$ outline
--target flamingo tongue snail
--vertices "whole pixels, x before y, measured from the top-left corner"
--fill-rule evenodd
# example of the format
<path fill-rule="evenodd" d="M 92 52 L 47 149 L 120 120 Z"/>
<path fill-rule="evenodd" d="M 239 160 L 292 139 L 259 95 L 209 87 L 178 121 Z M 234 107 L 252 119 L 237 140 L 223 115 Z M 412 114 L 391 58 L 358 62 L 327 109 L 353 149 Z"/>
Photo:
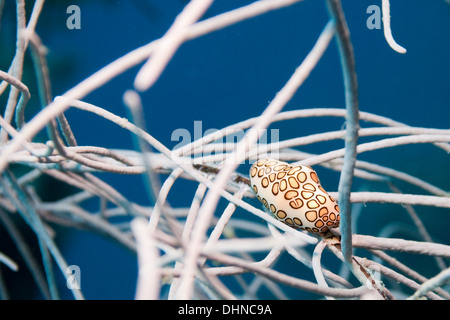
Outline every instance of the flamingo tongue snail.
<path fill-rule="evenodd" d="M 275 218 L 296 229 L 302 229 L 318 235 L 328 244 L 336 248 L 340 251 L 341 247 L 340 236 L 335 235 L 330 229 L 339 227 L 340 220 L 339 207 L 335 199 L 328 194 L 321 185 L 317 173 L 309 166 L 293 166 L 285 162 L 269 159 L 261 159 L 253 164 L 250 170 L 250 185 L 260 202 L 273 214 Z M 384 291 L 367 268 L 363 266 L 353 257 L 353 261 L 359 268 L 362 274 L 355 273 L 357 270 L 352 270 L 363 284 L 363 278 L 368 280 L 384 299 L 387 299 Z"/>
<path fill-rule="evenodd" d="M 285 162 L 269 159 L 263 159 L 254 163 L 250 170 L 250 178 L 251 186 L 257 197 L 270 212 L 279 220 L 296 229 L 301 229 L 318 234 L 327 242 L 334 245 L 340 245 L 340 239 L 329 230 L 338 227 L 340 221 L 339 208 L 336 200 L 329 195 L 321 185 L 317 173 L 311 167 L 305 166 L 292 166 Z"/>

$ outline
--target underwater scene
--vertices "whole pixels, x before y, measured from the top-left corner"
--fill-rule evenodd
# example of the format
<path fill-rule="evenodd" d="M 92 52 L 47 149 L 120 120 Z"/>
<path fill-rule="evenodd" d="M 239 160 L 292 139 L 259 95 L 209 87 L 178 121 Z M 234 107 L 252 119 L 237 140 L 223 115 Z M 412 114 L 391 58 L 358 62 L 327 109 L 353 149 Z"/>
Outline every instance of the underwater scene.
<path fill-rule="evenodd" d="M 180 300 L 359 300 L 450 299 L 450 36 L 450 1 L 389 0 L 126 0 L 30 0 L 0 1 L 0 298 L 15 300 Z M 241 311 L 256 314 L 268 312 L 262 308 Z"/>

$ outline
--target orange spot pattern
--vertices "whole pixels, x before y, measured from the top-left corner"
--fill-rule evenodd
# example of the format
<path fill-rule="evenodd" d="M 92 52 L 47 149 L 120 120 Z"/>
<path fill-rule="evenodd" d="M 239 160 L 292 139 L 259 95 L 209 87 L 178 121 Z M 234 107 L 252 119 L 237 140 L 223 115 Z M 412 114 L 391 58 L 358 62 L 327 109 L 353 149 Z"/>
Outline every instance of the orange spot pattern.
<path fill-rule="evenodd" d="M 340 222 L 339 209 L 337 203 L 324 189 L 320 184 L 317 174 L 311 167 L 305 166 L 292 166 L 287 163 L 270 159 L 262 159 L 253 164 L 250 170 L 250 177 L 252 189 L 265 207 L 273 213 L 275 217 L 290 226 L 299 229 L 304 229 L 311 232 L 326 232 L 330 228 L 338 227 Z"/>

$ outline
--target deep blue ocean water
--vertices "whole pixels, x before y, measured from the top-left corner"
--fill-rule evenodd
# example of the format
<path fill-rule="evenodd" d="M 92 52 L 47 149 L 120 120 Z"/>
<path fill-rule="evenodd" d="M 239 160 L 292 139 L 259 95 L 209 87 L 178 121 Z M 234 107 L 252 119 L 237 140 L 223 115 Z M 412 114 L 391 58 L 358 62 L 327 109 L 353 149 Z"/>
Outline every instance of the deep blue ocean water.
<path fill-rule="evenodd" d="M 202 121 L 202 130 L 220 128 L 259 115 L 268 105 L 312 47 L 328 20 L 325 1 L 307 1 L 248 20 L 183 44 L 157 82 L 149 91 L 142 93 L 147 130 L 171 149 L 179 142 L 170 138 L 176 129 L 186 129 L 194 135 L 194 121 Z M 369 5 L 381 5 L 381 1 L 342 0 L 355 52 L 359 89 L 360 109 L 415 126 L 449 129 L 450 108 L 450 7 L 444 0 L 426 1 L 391 0 L 391 25 L 394 39 L 408 50 L 404 56 L 392 50 L 385 41 L 382 29 L 367 29 L 366 22 L 370 15 L 365 12 Z M 162 36 L 188 1 L 178 0 L 161 1 L 151 0 L 111 0 L 81 1 L 47 1 L 37 27 L 38 33 L 49 50 L 48 55 L 53 94 L 59 96 L 104 66 L 132 50 Z M 134 297 L 136 273 L 136 260 L 133 254 L 103 238 L 85 231 L 73 231 L 62 228 L 61 244 L 68 263 L 81 266 L 83 292 L 88 299 L 129 299 Z M 344 94 L 342 77 L 336 45 L 332 43 L 316 68 L 284 110 L 330 107 L 344 107 Z M 408 172 L 448 190 L 449 167 L 448 154 L 429 146 L 408 146 L 360 155 L 359 159 L 372 161 Z M 111 148 L 134 148 L 130 134 L 117 126 L 81 111 L 70 110 L 66 113 L 80 145 L 93 145 Z M 121 116 L 128 116 L 122 101 L 123 92 L 132 88 L 138 65 L 87 96 L 84 101 L 95 104 Z M 330 130 L 339 130 L 343 124 L 343 119 L 318 118 L 284 123 L 280 130 L 280 140 Z M 359 222 L 359 233 L 373 234 L 391 222 L 411 223 L 403 212 L 392 216 L 399 209 L 368 205 L 364 213 L 368 218 Z M 15 20 L 14 5 L 6 3 L 0 31 L 0 69 L 6 70 L 14 53 Z M 148 204 L 140 178 L 105 174 L 100 176 L 112 184 L 127 197 L 142 204 Z M 433 220 L 449 214 L 439 209 L 418 208 L 431 234 L 436 236 L 436 241 L 448 244 L 449 218 L 437 224 Z M 252 1 L 216 0 L 204 18 L 247 4 Z M 77 4 L 81 11 L 81 30 L 68 30 L 66 8 L 71 4 Z M 184 191 L 183 184 L 171 200 L 174 205 L 188 205 L 192 194 Z M 331 191 L 337 188 L 338 174 L 321 169 L 321 180 L 328 179 Z M 32 90 L 33 99 L 28 108 L 30 118 L 39 108 L 36 90 Z M 321 144 L 304 150 L 318 153 L 326 151 L 330 144 Z M 356 180 L 353 188 L 381 188 Z M 23 76 L 31 82 L 33 75 L 29 72 Z M 63 292 L 63 297 L 71 298 L 70 292 Z M 405 188 L 405 193 L 418 190 Z"/>

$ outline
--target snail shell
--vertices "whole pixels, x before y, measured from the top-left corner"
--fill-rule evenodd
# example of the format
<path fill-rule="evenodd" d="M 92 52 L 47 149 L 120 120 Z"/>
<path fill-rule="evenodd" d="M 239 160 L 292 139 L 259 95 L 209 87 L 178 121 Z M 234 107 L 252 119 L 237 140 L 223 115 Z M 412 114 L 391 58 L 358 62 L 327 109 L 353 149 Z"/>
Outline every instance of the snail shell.
<path fill-rule="evenodd" d="M 316 172 L 311 167 L 305 166 L 292 166 L 285 162 L 269 159 L 262 159 L 253 164 L 250 170 L 250 176 L 251 186 L 257 197 L 263 204 L 275 217 L 293 228 L 306 230 L 310 232 L 317 232 L 324 233 L 330 229 L 338 227 L 340 219 L 339 213 L 340 211 L 336 201 L 325 191 L 321 185 Z"/>

